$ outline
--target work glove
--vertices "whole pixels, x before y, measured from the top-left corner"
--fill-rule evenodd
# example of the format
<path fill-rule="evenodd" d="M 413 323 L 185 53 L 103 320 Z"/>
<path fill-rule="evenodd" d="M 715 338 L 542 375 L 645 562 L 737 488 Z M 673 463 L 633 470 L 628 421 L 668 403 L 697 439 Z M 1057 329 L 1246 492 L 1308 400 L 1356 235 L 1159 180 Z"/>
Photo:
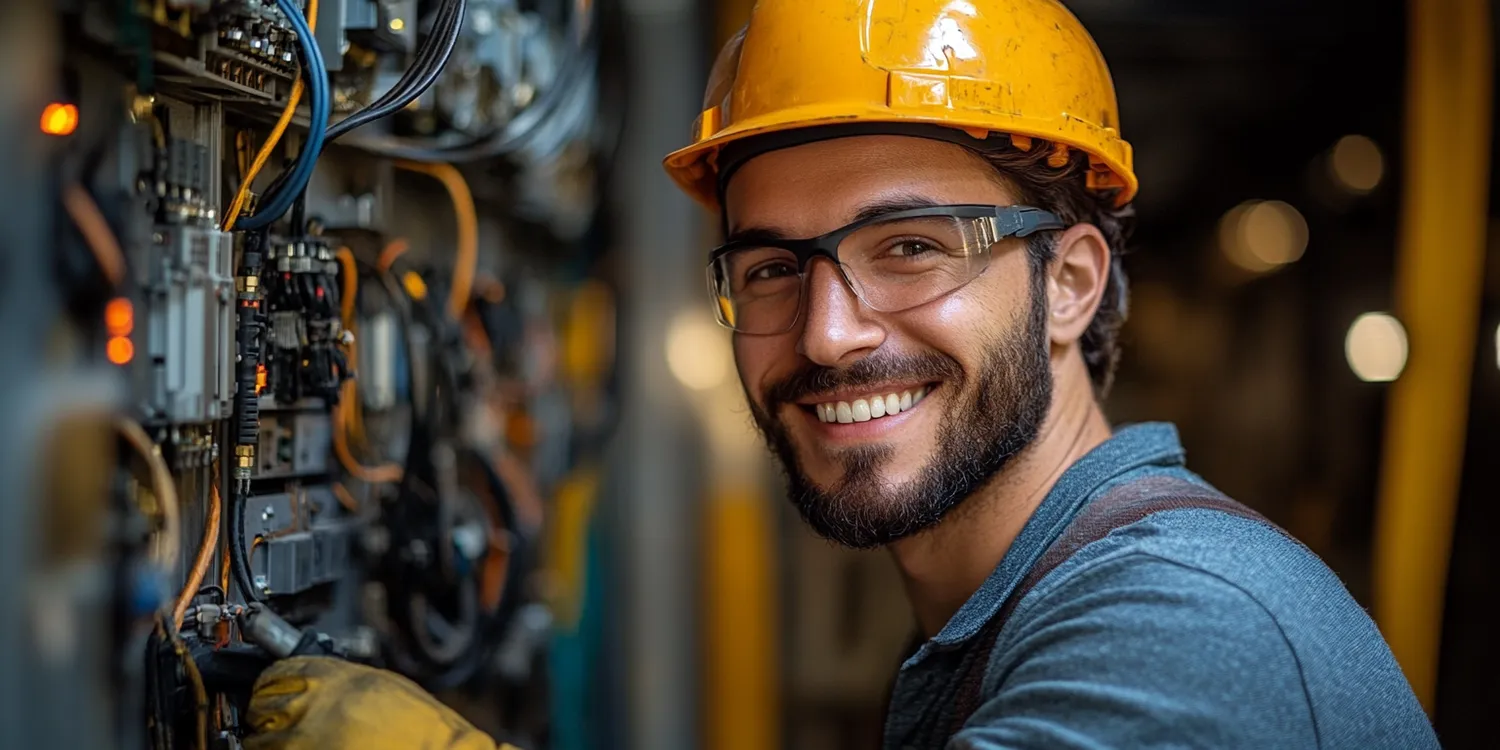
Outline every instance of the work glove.
<path fill-rule="evenodd" d="M 418 686 L 400 675 L 329 657 L 292 657 L 277 662 L 260 675 L 254 686 L 247 717 L 251 733 L 244 741 L 245 750 L 481 750 L 518 750 L 511 745 L 499 745 Z"/>

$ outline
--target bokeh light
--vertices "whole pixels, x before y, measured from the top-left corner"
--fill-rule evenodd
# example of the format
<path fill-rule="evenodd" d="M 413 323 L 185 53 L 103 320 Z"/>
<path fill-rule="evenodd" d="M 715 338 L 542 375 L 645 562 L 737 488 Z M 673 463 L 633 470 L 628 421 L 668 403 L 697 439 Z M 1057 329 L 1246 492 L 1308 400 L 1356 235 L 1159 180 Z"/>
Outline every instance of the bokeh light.
<path fill-rule="evenodd" d="M 1297 261 L 1304 255 L 1309 241 L 1309 235 L 1306 220 L 1296 208 L 1282 201 L 1246 201 L 1225 214 L 1220 224 L 1220 245 L 1227 258 L 1238 267 L 1256 273 L 1264 273 Z"/>
<path fill-rule="evenodd" d="M 1406 365 L 1409 349 L 1407 335 L 1401 323 L 1394 317 L 1385 313 L 1371 312 L 1360 315 L 1351 326 L 1346 337 L 1345 348 L 1346 357 L 1350 367 L 1357 377 L 1366 382 L 1391 382 L 1398 378 Z"/>
<path fill-rule="evenodd" d="M 710 390 L 722 384 L 728 378 L 732 353 L 724 331 L 694 308 L 679 313 L 669 327 L 666 344 L 668 365 L 676 378 L 685 386 L 694 390 Z"/>
<path fill-rule="evenodd" d="M 1340 139 L 1333 148 L 1328 163 L 1331 176 L 1336 184 L 1348 192 L 1360 195 L 1366 194 L 1378 187 L 1384 176 L 1384 157 L 1378 145 L 1370 138 L 1360 135 L 1349 135 Z"/>

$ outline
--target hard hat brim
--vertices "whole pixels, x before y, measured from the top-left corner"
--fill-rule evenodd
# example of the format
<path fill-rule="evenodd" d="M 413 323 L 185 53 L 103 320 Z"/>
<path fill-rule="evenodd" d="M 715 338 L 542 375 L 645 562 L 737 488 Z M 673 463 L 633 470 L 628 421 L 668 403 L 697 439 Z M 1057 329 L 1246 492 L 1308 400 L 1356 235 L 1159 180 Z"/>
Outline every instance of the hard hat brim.
<path fill-rule="evenodd" d="M 860 114 L 829 114 L 827 104 L 782 110 L 773 117 L 740 121 L 696 143 L 669 154 L 662 163 L 675 182 L 696 201 L 713 211 L 720 210 L 721 153 L 729 146 L 765 136 L 805 130 L 808 137 L 783 140 L 780 145 L 754 150 L 751 156 L 741 157 L 732 168 L 760 153 L 832 138 L 885 133 L 924 136 L 910 127 L 935 128 L 955 132 L 957 137 L 947 139 L 981 149 L 987 141 L 1017 135 L 1060 143 L 1088 153 L 1095 170 L 1107 173 L 1116 190 L 1115 203 L 1120 207 L 1130 202 L 1138 191 L 1138 182 L 1131 167 L 1132 155 L 1129 144 L 1111 130 L 1076 120 L 1071 123 L 1079 133 L 1071 138 L 1054 123 L 1031 122 L 1021 117 L 1005 117 L 1004 129 L 997 129 L 994 115 L 968 122 L 952 116 L 929 117 L 878 109 Z M 1098 148 L 1101 141 L 1118 148 Z"/>

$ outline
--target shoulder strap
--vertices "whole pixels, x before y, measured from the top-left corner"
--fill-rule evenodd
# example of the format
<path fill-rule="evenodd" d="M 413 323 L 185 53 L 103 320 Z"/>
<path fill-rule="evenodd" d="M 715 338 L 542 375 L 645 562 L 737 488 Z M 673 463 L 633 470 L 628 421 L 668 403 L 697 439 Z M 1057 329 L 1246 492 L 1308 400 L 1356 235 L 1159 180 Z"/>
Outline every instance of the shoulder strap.
<path fill-rule="evenodd" d="M 978 708 L 982 699 L 982 685 L 997 638 L 1020 601 L 1051 572 L 1085 546 L 1103 539 L 1115 530 L 1128 526 L 1156 513 L 1181 509 L 1209 509 L 1257 521 L 1276 527 L 1255 511 L 1215 491 L 1183 479 L 1159 476 L 1128 482 L 1114 487 L 1081 510 L 1015 588 L 1000 609 L 976 636 L 975 657 L 964 660 L 946 736 L 954 735 Z"/>

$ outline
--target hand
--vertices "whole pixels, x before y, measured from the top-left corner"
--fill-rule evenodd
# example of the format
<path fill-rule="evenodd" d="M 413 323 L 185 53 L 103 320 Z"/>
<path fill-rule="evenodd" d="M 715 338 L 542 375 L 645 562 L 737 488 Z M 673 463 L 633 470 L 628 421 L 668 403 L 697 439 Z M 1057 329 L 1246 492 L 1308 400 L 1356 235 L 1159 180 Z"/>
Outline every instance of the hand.
<path fill-rule="evenodd" d="M 247 717 L 251 732 L 244 740 L 246 750 L 516 750 L 508 745 L 497 747 L 495 742 L 408 679 L 393 673 L 327 657 L 295 657 L 281 660 L 265 671 L 255 683 Z"/>

